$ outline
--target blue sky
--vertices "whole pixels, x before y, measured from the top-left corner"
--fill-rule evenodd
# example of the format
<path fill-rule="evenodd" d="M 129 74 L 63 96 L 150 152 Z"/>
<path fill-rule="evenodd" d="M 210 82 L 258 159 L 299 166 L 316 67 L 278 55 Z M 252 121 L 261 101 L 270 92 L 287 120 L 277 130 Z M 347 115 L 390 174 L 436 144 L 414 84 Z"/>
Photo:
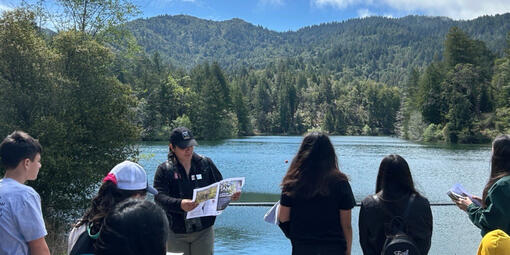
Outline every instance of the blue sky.
<path fill-rule="evenodd" d="M 449 17 L 453 19 L 472 19 L 482 15 L 492 15 L 510 12 L 510 0 L 150 0 L 146 1 L 134 0 L 134 2 L 142 11 L 141 17 L 150 17 L 163 14 L 175 15 L 184 14 L 195 16 L 200 18 L 220 21 L 235 18 L 240 18 L 250 23 L 278 31 L 296 30 L 303 27 L 328 22 L 346 20 L 352 18 L 375 16 L 401 17 L 412 14 Z M 0 0 L 0 10 L 7 10 L 17 6 L 20 0 Z"/>

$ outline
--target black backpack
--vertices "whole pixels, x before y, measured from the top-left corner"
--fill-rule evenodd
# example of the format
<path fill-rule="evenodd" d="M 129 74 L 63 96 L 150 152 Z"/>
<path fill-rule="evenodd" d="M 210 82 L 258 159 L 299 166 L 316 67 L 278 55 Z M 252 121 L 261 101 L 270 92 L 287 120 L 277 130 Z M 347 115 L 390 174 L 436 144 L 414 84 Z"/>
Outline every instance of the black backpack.
<path fill-rule="evenodd" d="M 393 216 L 386 230 L 386 239 L 382 250 L 381 255 L 420 255 L 420 251 L 414 241 L 407 233 L 407 216 L 409 215 L 410 209 L 416 195 L 412 194 L 409 199 L 407 206 L 402 216 L 396 216 L 390 213 L 384 206 L 381 202 L 381 205 L 386 214 Z M 376 200 L 380 200 L 375 194 L 374 197 Z"/>

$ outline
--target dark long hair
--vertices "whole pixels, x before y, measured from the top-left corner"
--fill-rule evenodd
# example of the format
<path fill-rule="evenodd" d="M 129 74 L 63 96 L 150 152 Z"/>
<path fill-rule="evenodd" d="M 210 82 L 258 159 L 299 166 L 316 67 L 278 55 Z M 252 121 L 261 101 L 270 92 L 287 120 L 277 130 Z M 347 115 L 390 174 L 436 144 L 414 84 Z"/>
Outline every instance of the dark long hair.
<path fill-rule="evenodd" d="M 84 224 L 91 223 L 91 233 L 97 233 L 100 231 L 103 221 L 105 217 L 114 207 L 114 206 L 130 197 L 137 195 L 146 196 L 146 190 L 123 190 L 118 188 L 116 184 L 111 181 L 105 181 L 100 187 L 97 195 L 93 198 L 90 206 L 85 213 L 81 220 L 77 223 L 75 227 L 79 227 Z"/>
<path fill-rule="evenodd" d="M 386 196 L 395 198 L 407 194 L 415 193 L 418 194 L 418 193 L 415 189 L 414 184 L 410 170 L 409 166 L 405 159 L 399 155 L 395 154 L 391 154 L 383 158 L 380 164 L 376 182 L 376 193 L 382 191 Z"/>
<path fill-rule="evenodd" d="M 162 208 L 149 201 L 138 199 L 128 199 L 115 207 L 109 215 L 105 218 L 103 228 L 97 240 L 94 245 L 95 249 L 95 254 L 100 255 L 136 255 L 141 254 L 162 255 L 166 254 L 166 242 L 169 231 L 169 224 L 165 213 Z"/>
<path fill-rule="evenodd" d="M 333 146 L 327 135 L 319 132 L 314 132 L 305 136 L 302 142 L 298 152 L 293 159 L 289 168 L 283 179 L 281 186 L 283 193 L 291 197 L 297 197 L 310 198 L 319 195 L 327 196 L 330 191 L 330 182 L 335 179 L 340 180 L 348 180 L 347 176 L 339 170 L 337 157 Z"/>
<path fill-rule="evenodd" d="M 485 209 L 486 207 L 485 201 L 488 194 L 488 190 L 500 179 L 510 174 L 510 135 L 501 135 L 496 138 L 493 142 L 492 146 L 491 169 L 490 177 L 487 183 L 484 188 L 482 198 L 482 204 Z"/>

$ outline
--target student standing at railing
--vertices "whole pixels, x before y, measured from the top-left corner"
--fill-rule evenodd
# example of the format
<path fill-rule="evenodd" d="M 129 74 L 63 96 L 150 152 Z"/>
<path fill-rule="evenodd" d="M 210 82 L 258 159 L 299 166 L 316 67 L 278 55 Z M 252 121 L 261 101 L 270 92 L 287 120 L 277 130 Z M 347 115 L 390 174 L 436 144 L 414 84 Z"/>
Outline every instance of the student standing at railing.
<path fill-rule="evenodd" d="M 414 198 L 405 221 L 407 227 L 406 234 L 411 237 L 419 251 L 423 255 L 427 254 L 430 248 L 433 224 L 432 215 L 429 201 L 415 190 L 411 173 L 408 165 L 404 158 L 398 155 L 388 155 L 381 162 L 376 182 L 376 194 L 368 196 L 362 201 L 359 216 L 359 232 L 360 242 L 364 255 L 379 255 L 383 249 L 389 224 L 394 216 L 402 216 L 408 205 L 411 196 L 414 194 Z"/>
<path fill-rule="evenodd" d="M 285 234 L 292 242 L 292 255 L 304 254 L 309 255 L 320 254 L 324 255 L 333 254 L 350 254 L 352 242 L 351 210 L 355 204 L 353 194 L 346 175 L 339 170 L 337 159 L 333 145 L 327 135 L 320 133 L 312 133 L 305 136 L 299 149 L 282 181 L 281 205 L 278 213 L 279 225 Z"/>
<path fill-rule="evenodd" d="M 492 230 L 501 229 L 510 235 L 510 136 L 506 135 L 501 135 L 494 140 L 492 147 L 491 168 L 490 177 L 484 189 L 482 198 L 473 196 L 481 201 L 482 206 L 478 206 L 468 197 L 463 198 L 456 201 L 457 206 L 468 213 L 470 219 L 474 225 L 481 229 L 481 235 L 483 236 Z"/>

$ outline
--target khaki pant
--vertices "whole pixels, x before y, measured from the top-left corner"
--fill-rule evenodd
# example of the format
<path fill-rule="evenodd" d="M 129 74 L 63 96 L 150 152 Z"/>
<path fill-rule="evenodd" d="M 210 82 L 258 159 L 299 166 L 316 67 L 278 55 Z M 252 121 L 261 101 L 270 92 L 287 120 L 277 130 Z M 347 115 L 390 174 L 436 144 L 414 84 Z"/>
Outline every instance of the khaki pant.
<path fill-rule="evenodd" d="M 167 251 L 174 253 L 182 253 L 185 255 L 212 255 L 214 247 L 214 231 L 212 226 L 205 229 L 197 232 L 184 234 L 177 234 L 170 230 L 167 242 Z"/>

